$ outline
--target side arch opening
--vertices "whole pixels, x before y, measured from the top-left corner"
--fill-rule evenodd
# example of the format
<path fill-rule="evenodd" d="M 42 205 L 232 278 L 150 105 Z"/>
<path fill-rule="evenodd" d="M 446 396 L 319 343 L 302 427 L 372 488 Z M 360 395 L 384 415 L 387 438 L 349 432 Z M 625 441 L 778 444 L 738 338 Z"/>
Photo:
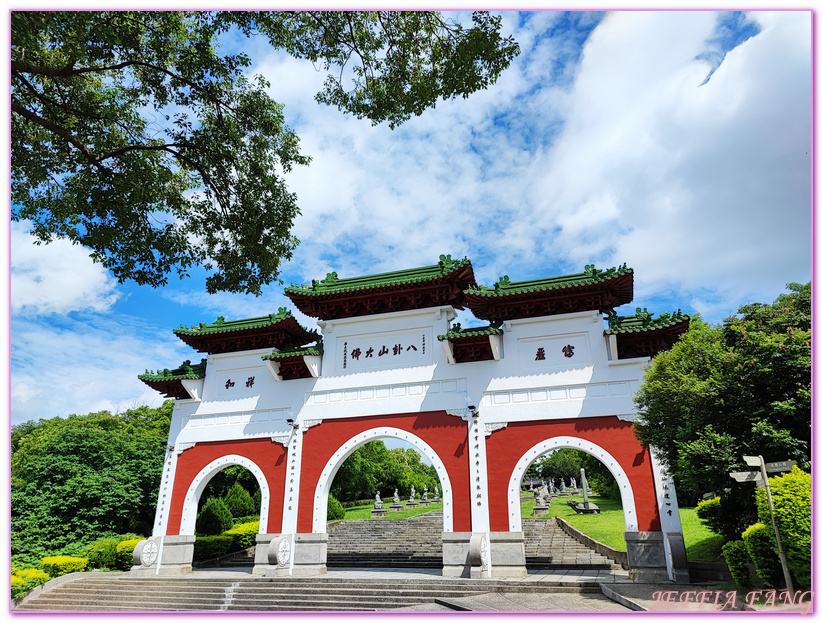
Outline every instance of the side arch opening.
<path fill-rule="evenodd" d="M 260 489 L 260 524 L 259 533 L 266 533 L 271 498 L 269 486 L 264 474 L 260 467 L 253 461 L 243 456 L 232 454 L 216 459 L 208 464 L 194 477 L 185 495 L 179 533 L 181 535 L 194 535 L 198 511 L 199 501 L 209 482 L 214 476 L 226 468 L 235 465 L 245 468 L 253 475 Z"/>
<path fill-rule="evenodd" d="M 617 460 L 607 451 L 594 443 L 581 438 L 568 436 L 558 436 L 541 441 L 533 446 L 523 454 L 515 466 L 510 478 L 507 492 L 508 502 L 509 531 L 518 532 L 522 531 L 520 499 L 520 485 L 529 466 L 541 456 L 551 451 L 563 448 L 569 448 L 582 451 L 595 457 L 607 468 L 614 478 L 619 488 L 626 532 L 636 532 L 638 528 L 637 516 L 634 495 L 629 478 Z"/>

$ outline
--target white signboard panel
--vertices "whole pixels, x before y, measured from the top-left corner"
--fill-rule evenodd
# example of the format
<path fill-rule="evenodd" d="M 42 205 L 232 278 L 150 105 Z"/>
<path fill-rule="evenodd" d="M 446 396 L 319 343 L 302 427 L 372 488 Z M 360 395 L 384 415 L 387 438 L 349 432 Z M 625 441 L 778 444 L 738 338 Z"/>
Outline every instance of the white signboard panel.
<path fill-rule="evenodd" d="M 518 352 L 521 370 L 534 373 L 547 372 L 552 372 L 563 369 L 579 368 L 591 365 L 591 355 L 587 333 L 578 333 L 559 336 L 531 338 L 518 340 Z"/>
<path fill-rule="evenodd" d="M 428 365 L 432 362 L 432 350 L 433 346 L 431 328 L 425 328 L 338 338 L 336 368 L 339 373 L 359 372 Z"/>

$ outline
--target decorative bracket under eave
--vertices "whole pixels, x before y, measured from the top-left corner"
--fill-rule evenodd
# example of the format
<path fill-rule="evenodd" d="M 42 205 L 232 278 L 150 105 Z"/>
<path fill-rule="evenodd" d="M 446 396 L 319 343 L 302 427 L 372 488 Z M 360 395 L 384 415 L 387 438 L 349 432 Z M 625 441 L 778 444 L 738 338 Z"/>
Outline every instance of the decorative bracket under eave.
<path fill-rule="evenodd" d="M 205 378 L 200 379 L 181 379 L 181 383 L 186 392 L 188 393 L 192 400 L 199 402 L 201 401 Z"/>
<path fill-rule="evenodd" d="M 503 429 L 507 427 L 508 422 L 494 422 L 492 423 L 485 423 L 484 428 L 485 436 L 488 437 L 494 432 Z"/>

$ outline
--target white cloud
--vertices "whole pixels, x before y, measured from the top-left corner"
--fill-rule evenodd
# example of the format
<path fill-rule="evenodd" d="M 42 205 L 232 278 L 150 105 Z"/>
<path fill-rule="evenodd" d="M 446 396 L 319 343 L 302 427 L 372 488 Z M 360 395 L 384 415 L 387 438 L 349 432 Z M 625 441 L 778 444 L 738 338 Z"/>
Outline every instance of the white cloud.
<path fill-rule="evenodd" d="M 563 228 L 554 238 L 556 251 L 583 264 L 592 260 L 612 265 L 626 262 L 636 270 L 639 295 L 649 296 L 662 287 L 676 286 L 688 291 L 708 286 L 728 301 L 750 296 L 774 298 L 788 281 L 809 279 L 811 262 L 810 229 L 810 23 L 808 13 L 769 13 L 762 32 L 731 51 L 708 83 L 700 87 L 708 64 L 695 59 L 715 25 L 711 13 L 620 13 L 610 14 L 593 34 L 587 46 L 572 98 L 565 130 L 546 168 L 546 177 L 538 192 L 548 197 L 532 220 L 532 227 L 548 231 L 559 225 Z M 603 228 L 602 197 L 610 198 L 611 232 Z"/>
<path fill-rule="evenodd" d="M 103 267 L 90 259 L 88 250 L 67 240 L 57 240 L 47 245 L 35 245 L 25 222 L 12 223 L 10 232 L 11 256 L 11 309 L 13 313 L 40 314 L 63 314 L 71 311 L 82 310 L 107 311 L 118 298 L 115 281 Z"/>
<path fill-rule="evenodd" d="M 145 370 L 179 365 L 185 359 L 199 361 L 200 353 L 194 353 L 168 330 L 159 331 L 135 318 L 108 319 L 100 315 L 87 316 L 81 313 L 78 318 L 62 317 L 58 322 L 47 324 L 36 319 L 15 319 L 12 323 L 11 359 L 14 372 L 10 386 L 12 423 L 105 410 L 117 411 L 140 404 L 159 405 L 165 399 L 136 378 Z"/>

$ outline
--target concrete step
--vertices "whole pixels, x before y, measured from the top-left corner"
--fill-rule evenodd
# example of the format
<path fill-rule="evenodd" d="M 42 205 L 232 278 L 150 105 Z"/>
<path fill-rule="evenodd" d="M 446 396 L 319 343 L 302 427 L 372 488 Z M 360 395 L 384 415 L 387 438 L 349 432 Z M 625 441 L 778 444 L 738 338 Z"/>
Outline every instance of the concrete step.
<path fill-rule="evenodd" d="M 395 581 L 363 581 L 324 577 L 306 578 L 252 578 L 239 580 L 212 578 L 137 578 L 117 573 L 101 573 L 92 575 L 78 574 L 78 578 L 26 600 L 15 610 L 60 611 L 196 611 L 200 610 L 291 611 L 331 611 L 386 610 L 429 603 L 436 599 L 451 599 L 499 591 L 599 593 L 598 585 L 593 582 L 566 583 L 547 587 L 502 580 L 473 581 L 455 578 L 399 578 Z"/>

